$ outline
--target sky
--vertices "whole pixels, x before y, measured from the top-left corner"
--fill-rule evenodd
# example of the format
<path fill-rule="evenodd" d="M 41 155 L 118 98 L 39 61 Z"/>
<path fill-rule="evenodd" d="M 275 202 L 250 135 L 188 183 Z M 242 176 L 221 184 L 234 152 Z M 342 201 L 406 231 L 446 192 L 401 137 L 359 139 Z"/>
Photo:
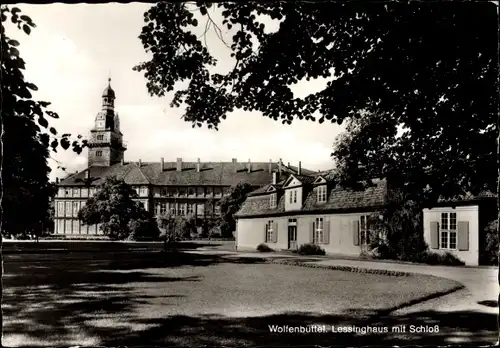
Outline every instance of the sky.
<path fill-rule="evenodd" d="M 111 76 L 111 84 L 116 93 L 115 108 L 120 118 L 120 127 L 128 149 L 125 153 L 125 161 L 159 162 L 162 156 L 167 161 L 175 161 L 177 157 L 187 161 L 230 161 L 235 158 L 242 162 L 252 161 L 259 162 L 278 161 L 281 157 L 284 163 L 298 164 L 301 160 L 302 167 L 314 170 L 325 170 L 334 167 L 330 156 L 335 138 L 343 129 L 340 125 L 297 120 L 291 125 L 283 125 L 256 112 L 235 111 L 222 122 L 217 132 L 206 127 L 193 129 L 191 124 L 182 120 L 183 108 L 170 108 L 172 94 L 159 98 L 148 95 L 144 75 L 131 69 L 136 65 L 149 59 L 138 37 L 144 24 L 143 15 L 153 4 L 134 3 L 130 4 L 81 4 L 17 5 L 25 15 L 30 16 L 37 26 L 29 36 L 12 26 L 6 28 L 7 35 L 18 40 L 20 53 L 26 63 L 25 79 L 37 85 L 39 90 L 33 94 L 36 100 L 50 101 L 52 110 L 57 112 L 61 118 L 50 122 L 61 133 L 80 134 L 86 137 L 94 124 L 95 117 L 100 110 L 102 92 Z M 50 165 L 52 169 L 50 181 L 87 168 L 87 150 L 78 155 L 70 150 L 58 149 L 57 153 L 51 153 Z M 211 29 L 207 36 L 207 43 L 212 54 L 219 60 L 220 68 L 231 66 L 229 53 Z M 303 96 L 324 89 L 326 80 L 297 83 L 292 89 L 295 95 Z M 229 33 L 223 32 L 225 39 L 230 40 Z M 60 166 L 66 168 L 66 172 L 60 170 Z"/>

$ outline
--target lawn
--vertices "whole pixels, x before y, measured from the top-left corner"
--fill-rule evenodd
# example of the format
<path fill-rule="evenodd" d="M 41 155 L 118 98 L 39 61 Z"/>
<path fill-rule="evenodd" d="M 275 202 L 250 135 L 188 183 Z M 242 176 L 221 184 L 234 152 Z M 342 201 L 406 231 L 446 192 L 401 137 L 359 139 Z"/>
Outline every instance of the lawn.
<path fill-rule="evenodd" d="M 55 254 L 6 254 L 3 280 L 4 296 L 2 308 L 4 316 L 3 341 L 4 346 L 105 345 L 218 345 L 263 344 L 268 343 L 290 345 L 298 344 L 304 336 L 270 334 L 268 325 L 293 324 L 297 325 L 347 323 L 380 323 L 381 315 L 405 302 L 456 286 L 454 281 L 424 276 L 393 277 L 262 263 L 257 260 L 228 260 L 212 255 L 181 254 L 167 256 L 154 250 L 129 252 L 114 250 L 109 252 L 71 252 Z M 331 345 L 332 336 L 317 335 L 302 343 L 313 342 Z M 350 344 L 361 344 L 360 337 L 340 335 Z M 387 317 L 385 323 L 395 319 Z"/>

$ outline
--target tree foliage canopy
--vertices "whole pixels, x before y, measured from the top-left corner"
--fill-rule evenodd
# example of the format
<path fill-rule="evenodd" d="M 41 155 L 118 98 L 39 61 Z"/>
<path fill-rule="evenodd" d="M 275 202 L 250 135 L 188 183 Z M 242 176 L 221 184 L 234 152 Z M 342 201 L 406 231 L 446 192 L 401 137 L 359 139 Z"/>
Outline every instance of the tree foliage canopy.
<path fill-rule="evenodd" d="M 232 233 L 236 230 L 236 223 L 234 215 L 241 207 L 247 196 L 253 189 L 248 183 L 238 183 L 237 185 L 232 187 L 228 193 L 228 195 L 223 197 L 219 202 L 221 214 L 220 223 L 220 232 L 223 237 L 232 237 Z"/>
<path fill-rule="evenodd" d="M 484 189 L 496 190 L 495 152 L 496 122 L 498 111 L 498 29 L 497 6 L 490 2 L 370 2 L 288 2 L 158 3 L 145 14 L 145 25 L 140 36 L 144 49 L 152 54 L 152 59 L 134 68 L 145 73 L 148 90 L 152 95 L 161 96 L 170 91 L 176 91 L 171 105 L 186 106 L 184 119 L 198 126 L 205 124 L 216 129 L 229 112 L 238 109 L 261 112 L 264 116 L 290 124 L 296 119 L 342 123 L 350 119 L 353 135 L 333 154 L 350 175 L 359 172 L 355 167 L 362 163 L 366 171 L 395 179 L 396 185 L 418 193 L 418 201 L 435 201 L 438 196 L 451 196 L 468 191 L 476 193 Z M 234 68 L 225 74 L 213 72 L 217 62 L 202 38 L 190 32 L 194 27 L 211 24 L 220 37 L 226 30 L 233 34 L 228 53 L 234 61 Z M 298 82 L 321 77 L 329 79 L 324 89 L 301 98 L 295 96 L 290 87 Z M 279 28 L 275 31 L 265 30 L 270 20 L 279 21 Z M 215 8 L 224 19 L 218 24 L 212 19 Z M 188 82 L 187 88 L 180 88 L 176 82 Z"/>
<path fill-rule="evenodd" d="M 2 53 L 1 66 L 1 106 L 0 129 L 2 136 L 0 143 L 0 168 L 1 176 L 0 187 L 2 191 L 1 202 L 1 229 L 3 233 L 14 235 L 30 232 L 38 234 L 41 230 L 49 208 L 49 197 L 53 195 L 53 188 L 49 183 L 48 175 L 50 171 L 47 161 L 50 150 L 55 151 L 60 145 L 64 150 L 72 147 L 75 152 L 80 153 L 86 142 L 78 140 L 71 141 L 70 134 L 59 135 L 55 128 L 50 126 L 49 119 L 60 117 L 49 109 L 50 102 L 34 100 L 32 92 L 38 90 L 36 85 L 25 80 L 23 71 L 27 68 L 25 62 L 21 57 L 19 49 L 20 43 L 7 35 L 5 26 L 10 19 L 13 28 L 21 30 L 28 36 L 36 25 L 29 16 L 22 14 L 20 8 L 3 6 L 0 9 L 1 20 L 0 33 L 0 49 Z"/>
<path fill-rule="evenodd" d="M 114 177 L 108 177 L 94 196 L 88 199 L 85 206 L 78 212 L 78 218 L 84 223 L 88 225 L 95 224 L 101 224 L 102 231 L 112 239 L 126 239 L 133 231 L 145 233 L 149 230 L 140 224 L 150 224 L 151 232 L 155 230 L 152 222 L 152 218 L 148 212 L 143 208 L 143 204 L 132 199 L 138 197 L 136 192 L 125 182 Z"/>
<path fill-rule="evenodd" d="M 163 239 L 165 244 L 171 244 L 176 242 L 182 239 L 189 239 L 192 233 L 196 232 L 196 218 L 192 215 L 184 216 L 180 216 L 168 213 L 162 214 L 156 217 L 157 224 L 160 230 L 160 238 Z"/>

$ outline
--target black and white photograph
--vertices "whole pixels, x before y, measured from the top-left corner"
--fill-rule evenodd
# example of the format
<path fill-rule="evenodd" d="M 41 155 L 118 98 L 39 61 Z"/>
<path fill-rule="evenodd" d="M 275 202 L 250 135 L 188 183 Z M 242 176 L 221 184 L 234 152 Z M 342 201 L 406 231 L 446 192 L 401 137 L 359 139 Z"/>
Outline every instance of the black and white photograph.
<path fill-rule="evenodd" d="M 2 4 L 1 8 L 0 213 L 2 347 L 149 347 L 436 346 L 491 346 L 499 343 L 499 179 L 500 175 L 499 2 L 495 1 L 292 1 L 36 2 Z"/>

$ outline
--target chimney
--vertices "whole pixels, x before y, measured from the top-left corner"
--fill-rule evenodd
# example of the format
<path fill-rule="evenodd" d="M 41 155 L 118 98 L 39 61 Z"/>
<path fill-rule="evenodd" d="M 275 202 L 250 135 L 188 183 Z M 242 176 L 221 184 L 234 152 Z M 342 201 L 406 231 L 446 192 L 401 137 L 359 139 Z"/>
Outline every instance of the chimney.
<path fill-rule="evenodd" d="M 288 168 L 290 168 L 290 162 L 288 162 L 287 165 Z"/>
<path fill-rule="evenodd" d="M 182 171 L 182 158 L 177 158 L 177 163 L 176 170 L 178 171 Z"/>
<path fill-rule="evenodd" d="M 298 164 L 298 169 L 297 174 L 300 175 L 301 175 L 301 161 L 299 161 Z"/>
<path fill-rule="evenodd" d="M 272 159 L 270 159 L 269 162 L 269 169 L 268 167 L 269 173 L 272 173 Z"/>
<path fill-rule="evenodd" d="M 59 178 L 56 178 L 56 184 L 60 183 L 59 182 Z"/>
<path fill-rule="evenodd" d="M 197 163 L 197 172 L 200 172 L 201 170 L 201 165 L 200 158 L 198 158 Z"/>
<path fill-rule="evenodd" d="M 282 160 L 280 157 L 279 162 L 279 175 L 281 178 L 282 170 Z"/>
<path fill-rule="evenodd" d="M 272 179 L 272 184 L 275 185 L 277 184 L 278 178 L 277 179 L 278 173 L 274 172 L 271 174 L 273 174 Z"/>
<path fill-rule="evenodd" d="M 249 158 L 248 162 L 248 166 L 247 170 L 248 168 L 248 173 L 251 173 L 252 166 L 251 165 L 251 161 Z"/>
<path fill-rule="evenodd" d="M 142 167 L 142 161 L 143 160 L 139 159 L 138 164 L 139 167 Z"/>
<path fill-rule="evenodd" d="M 121 160 L 121 165 L 124 165 L 125 163 L 123 157 Z"/>
<path fill-rule="evenodd" d="M 234 173 L 237 173 L 239 169 L 237 164 L 237 160 L 236 158 L 232 158 L 232 161 Z"/>
<path fill-rule="evenodd" d="M 164 159 L 162 156 L 161 161 L 161 171 L 162 173 L 165 169 L 165 166 Z"/>

